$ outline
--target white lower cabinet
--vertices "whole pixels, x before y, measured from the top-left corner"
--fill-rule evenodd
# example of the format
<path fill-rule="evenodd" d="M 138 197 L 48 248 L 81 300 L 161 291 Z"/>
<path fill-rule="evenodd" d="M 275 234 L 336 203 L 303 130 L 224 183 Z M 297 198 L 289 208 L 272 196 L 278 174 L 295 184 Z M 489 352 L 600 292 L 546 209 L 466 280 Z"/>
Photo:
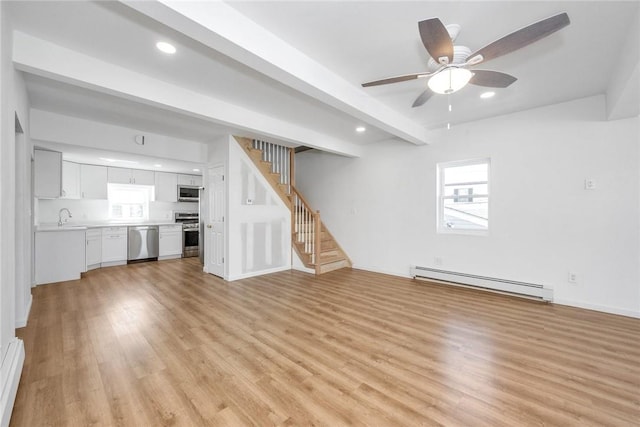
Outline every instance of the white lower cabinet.
<path fill-rule="evenodd" d="M 87 229 L 86 236 L 86 271 L 101 267 L 102 259 L 102 230 L 98 228 Z"/>
<path fill-rule="evenodd" d="M 35 280 L 36 284 L 41 284 L 80 279 L 82 273 L 85 269 L 85 229 L 80 230 L 41 231 L 35 232 Z"/>
<path fill-rule="evenodd" d="M 176 225 L 163 225 L 159 226 L 159 259 L 181 258 L 182 254 L 183 237 L 182 224 Z"/>
<path fill-rule="evenodd" d="M 101 266 L 109 266 L 126 264 L 127 260 L 127 227 L 106 227 L 102 229 Z"/>

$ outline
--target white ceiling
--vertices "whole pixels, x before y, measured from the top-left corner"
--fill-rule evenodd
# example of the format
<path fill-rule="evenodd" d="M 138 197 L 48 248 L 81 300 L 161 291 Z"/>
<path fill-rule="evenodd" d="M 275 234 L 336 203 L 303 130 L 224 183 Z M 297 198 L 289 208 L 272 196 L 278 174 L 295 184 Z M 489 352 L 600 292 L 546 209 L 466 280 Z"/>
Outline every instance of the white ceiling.
<path fill-rule="evenodd" d="M 627 38 L 637 30 L 639 9 L 637 1 L 502 2 L 302 1 L 298 2 L 246 1 L 229 3 L 258 29 L 270 33 L 320 65 L 306 75 L 336 75 L 352 87 L 365 112 L 361 114 L 338 97 L 302 91 L 288 79 L 275 80 L 264 68 L 247 66 L 238 53 L 233 59 L 213 49 L 203 41 L 207 35 L 201 27 L 194 30 L 203 37 L 195 42 L 193 32 L 187 36 L 120 2 L 50 2 L 11 2 L 9 8 L 14 29 L 70 49 L 245 109 L 294 124 L 329 139 L 360 145 L 397 137 L 392 124 L 385 126 L 386 108 L 427 130 L 444 126 L 448 122 L 456 124 L 607 92 L 620 55 L 634 55 L 632 64 L 638 64 L 638 52 L 623 51 Z M 422 107 L 411 108 L 412 102 L 425 86 L 424 79 L 378 87 L 360 88 L 360 83 L 400 74 L 424 71 L 429 58 L 418 36 L 417 21 L 436 16 L 446 24 L 457 23 L 463 27 L 456 42 L 475 50 L 508 33 L 536 21 L 564 11 L 570 16 L 571 25 L 530 46 L 482 65 L 482 69 L 491 69 L 515 75 L 518 81 L 489 100 L 480 100 L 481 88 L 470 85 L 452 96 L 453 112 L 448 112 L 446 96 L 435 96 Z M 87 119 L 130 127 L 184 139 L 207 142 L 226 132 L 259 137 L 260 124 L 220 123 L 215 118 L 184 114 L 175 108 L 164 108 L 137 101 L 132 97 L 79 86 L 74 81 L 58 82 L 64 78 L 28 76 L 27 83 L 31 107 Z M 158 39 L 170 40 L 178 49 L 178 53 L 170 58 L 154 49 Z M 369 131 L 356 135 L 354 128 L 364 123 Z M 282 139 L 296 146 L 296 141 L 282 131 Z"/>

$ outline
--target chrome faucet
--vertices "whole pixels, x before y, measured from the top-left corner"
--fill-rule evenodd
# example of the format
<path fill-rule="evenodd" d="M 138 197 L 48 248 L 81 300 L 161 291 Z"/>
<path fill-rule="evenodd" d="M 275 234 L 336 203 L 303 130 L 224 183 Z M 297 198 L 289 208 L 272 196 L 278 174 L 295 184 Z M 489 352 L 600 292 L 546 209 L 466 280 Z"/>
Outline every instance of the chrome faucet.
<path fill-rule="evenodd" d="M 63 226 L 71 217 L 72 219 L 72 215 L 68 208 L 61 208 L 59 212 L 59 217 L 58 226 Z M 67 213 L 67 218 L 63 221 L 62 215 L 65 210 Z"/>

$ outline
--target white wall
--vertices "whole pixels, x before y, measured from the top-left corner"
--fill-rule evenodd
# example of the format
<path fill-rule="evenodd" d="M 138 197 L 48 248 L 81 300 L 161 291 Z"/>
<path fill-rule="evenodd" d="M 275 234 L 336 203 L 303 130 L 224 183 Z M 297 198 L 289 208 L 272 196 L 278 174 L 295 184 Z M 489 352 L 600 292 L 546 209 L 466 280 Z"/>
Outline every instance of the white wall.
<path fill-rule="evenodd" d="M 202 162 L 207 156 L 207 144 L 175 138 L 144 131 L 81 119 L 41 110 L 33 109 L 31 113 L 31 137 L 36 140 L 67 144 L 106 150 L 192 162 Z M 145 134 L 145 145 L 139 145 L 134 142 L 135 135 Z"/>
<path fill-rule="evenodd" d="M 313 206 L 320 208 L 324 221 L 358 268 L 407 276 L 411 264 L 435 267 L 434 257 L 442 257 L 444 269 L 543 284 L 554 289 L 555 302 L 640 317 L 639 225 L 640 220 L 639 129 L 638 118 L 604 122 L 606 108 L 603 95 L 571 102 L 466 124 L 435 132 L 432 146 L 418 147 L 394 141 L 368 146 L 362 158 L 350 159 L 312 151 L 299 154 L 296 159 L 297 185 Z M 436 229 L 436 163 L 482 157 L 491 157 L 490 234 L 486 237 L 437 234 Z M 584 190 L 584 178 L 595 179 L 596 190 Z M 578 284 L 570 284 L 567 279 L 569 270 L 578 274 Z"/>
<path fill-rule="evenodd" d="M 291 215 L 289 210 L 234 138 L 230 136 L 223 141 L 217 141 L 209 146 L 209 167 L 225 165 L 226 198 L 225 231 L 225 279 L 230 281 L 277 271 L 291 269 Z M 205 203 L 207 211 L 211 208 Z"/>
<path fill-rule="evenodd" d="M 291 268 L 291 215 L 289 210 L 237 142 L 232 138 L 229 147 L 228 174 L 228 267 L 229 281 Z M 252 199 L 252 204 L 247 203 L 247 199 Z"/>
<path fill-rule="evenodd" d="M 29 120 L 27 95 L 22 75 L 14 70 L 11 61 L 12 29 L 5 3 L 0 3 L 0 195 L 0 399 L 0 426 L 8 426 L 24 358 L 24 347 L 22 341 L 15 337 L 16 316 L 25 317 L 30 301 L 30 279 L 27 272 L 31 271 L 30 258 L 25 260 L 23 255 L 30 249 L 28 244 L 21 244 L 25 240 L 30 240 L 30 234 L 26 231 L 30 223 L 28 211 L 18 211 L 19 218 L 16 222 L 16 206 L 24 207 L 25 201 L 31 198 L 25 179 L 27 163 L 31 156 L 31 146 L 28 134 L 21 136 L 18 142 L 22 146 L 16 151 L 15 115 L 19 116 L 23 127 L 28 128 Z"/>

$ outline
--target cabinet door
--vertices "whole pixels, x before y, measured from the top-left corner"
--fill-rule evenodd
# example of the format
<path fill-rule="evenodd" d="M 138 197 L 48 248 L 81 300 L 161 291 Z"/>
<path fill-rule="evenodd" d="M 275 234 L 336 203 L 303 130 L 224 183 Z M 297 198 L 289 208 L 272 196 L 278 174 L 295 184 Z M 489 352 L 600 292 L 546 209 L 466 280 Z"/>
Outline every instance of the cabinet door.
<path fill-rule="evenodd" d="M 192 177 L 191 175 L 179 174 L 178 177 L 178 184 L 181 185 L 189 185 L 187 186 L 193 185 L 192 182 Z"/>
<path fill-rule="evenodd" d="M 182 255 L 182 240 L 183 234 L 181 226 L 159 226 L 159 256 Z"/>
<path fill-rule="evenodd" d="M 144 170 L 132 169 L 132 183 L 139 185 L 154 185 L 155 182 L 154 171 Z"/>
<path fill-rule="evenodd" d="M 62 172 L 62 197 L 68 199 L 76 199 L 80 198 L 80 165 L 77 163 L 67 161 L 63 161 Z"/>
<path fill-rule="evenodd" d="M 34 260 L 35 264 L 35 280 L 36 284 L 40 284 L 58 282 L 79 279 L 85 268 L 85 230 L 70 230 L 68 231 L 57 231 L 35 232 L 35 256 Z"/>
<path fill-rule="evenodd" d="M 188 175 L 182 174 L 178 176 L 178 184 L 182 185 L 197 186 L 202 186 L 202 176 L 196 175 Z"/>
<path fill-rule="evenodd" d="M 62 153 L 53 151 L 34 149 L 34 196 L 41 198 L 57 198 L 61 197 L 62 191 Z"/>
<path fill-rule="evenodd" d="M 131 169 L 115 167 L 108 167 L 108 177 L 107 182 L 110 183 L 125 184 L 129 184 L 133 183 L 132 180 L 132 171 Z"/>
<path fill-rule="evenodd" d="M 86 269 L 88 270 L 99 267 L 102 260 L 102 229 L 88 229 L 86 233 Z"/>
<path fill-rule="evenodd" d="M 178 179 L 177 174 L 172 173 L 160 172 L 155 172 L 155 197 L 156 201 L 177 202 L 177 191 Z"/>
<path fill-rule="evenodd" d="M 102 263 L 108 262 L 126 261 L 127 257 L 127 227 L 107 227 L 102 230 Z"/>
<path fill-rule="evenodd" d="M 102 166 L 88 165 L 82 164 L 80 167 L 80 171 L 81 197 L 87 199 L 107 199 L 107 167 Z"/>

